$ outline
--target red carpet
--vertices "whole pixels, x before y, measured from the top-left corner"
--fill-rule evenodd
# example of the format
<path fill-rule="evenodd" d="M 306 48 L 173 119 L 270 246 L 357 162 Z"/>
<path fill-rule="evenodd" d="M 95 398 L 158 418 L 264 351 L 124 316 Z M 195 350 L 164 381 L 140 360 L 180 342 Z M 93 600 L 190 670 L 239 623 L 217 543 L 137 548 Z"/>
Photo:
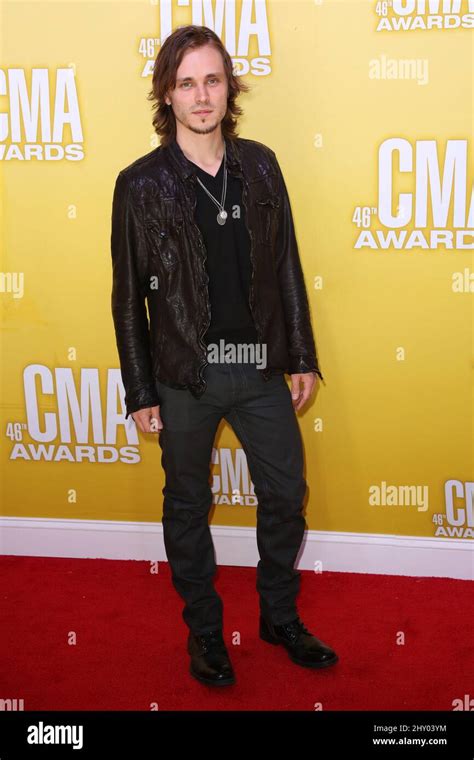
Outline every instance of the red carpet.
<path fill-rule="evenodd" d="M 325 670 L 309 670 L 291 663 L 284 648 L 272 646 L 258 639 L 258 604 L 254 568 L 219 567 L 215 585 L 224 602 L 224 634 L 238 679 L 235 685 L 218 689 L 200 684 L 188 674 L 189 658 L 186 652 L 187 629 L 181 616 L 182 602 L 172 586 L 167 562 L 159 562 L 159 574 L 150 574 L 148 562 L 16 557 L 1 557 L 0 698 L 24 699 L 24 710 L 150 710 L 155 702 L 160 710 L 313 710 L 318 702 L 326 710 L 453 710 L 453 700 L 474 697 L 473 595 L 471 582 L 449 579 L 423 578 L 303 571 L 298 610 L 309 630 L 338 651 L 339 663 Z M 233 632 L 240 632 L 240 645 L 232 645 Z M 401 631 L 405 637 L 405 645 L 396 644 Z M 76 645 L 68 643 L 75 635 Z"/>

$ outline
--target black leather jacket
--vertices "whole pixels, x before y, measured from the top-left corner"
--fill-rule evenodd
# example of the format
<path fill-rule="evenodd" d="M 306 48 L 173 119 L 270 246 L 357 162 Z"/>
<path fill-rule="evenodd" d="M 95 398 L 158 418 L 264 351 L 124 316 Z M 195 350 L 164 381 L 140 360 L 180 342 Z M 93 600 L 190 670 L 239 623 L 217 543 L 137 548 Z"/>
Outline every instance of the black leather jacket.
<path fill-rule="evenodd" d="M 207 363 L 207 349 L 202 339 L 210 323 L 210 306 L 207 286 L 206 251 L 202 235 L 194 217 L 197 179 L 192 167 L 175 139 L 168 147 L 160 146 L 120 171 L 116 180 L 112 207 L 111 246 L 113 273 L 111 304 L 125 396 L 126 418 L 134 411 L 161 404 L 154 378 L 174 388 L 188 388 L 198 399 L 207 387 L 202 372 Z M 260 142 L 242 138 L 226 139 L 227 171 L 243 180 L 243 202 L 247 227 L 250 235 L 252 272 L 249 303 L 260 342 L 266 344 L 267 367 L 260 370 L 266 381 L 274 371 L 284 371 L 290 374 L 314 371 L 323 379 L 318 364 L 304 279 L 300 261 L 287 189 L 274 151 Z"/>

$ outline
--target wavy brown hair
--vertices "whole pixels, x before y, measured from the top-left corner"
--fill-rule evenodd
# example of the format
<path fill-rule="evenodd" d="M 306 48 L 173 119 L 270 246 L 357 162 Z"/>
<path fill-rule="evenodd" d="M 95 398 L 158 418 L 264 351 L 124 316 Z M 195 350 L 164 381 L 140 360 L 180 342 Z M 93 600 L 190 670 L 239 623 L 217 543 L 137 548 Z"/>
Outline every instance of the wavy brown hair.
<path fill-rule="evenodd" d="M 172 108 L 168 107 L 165 101 L 166 92 L 176 87 L 176 75 L 186 50 L 195 49 L 211 43 L 221 54 L 228 83 L 228 97 L 226 113 L 221 123 L 222 135 L 231 139 L 237 138 L 237 125 L 238 119 L 243 113 L 242 108 L 236 104 L 236 99 L 241 92 L 247 92 L 252 88 L 233 73 L 233 65 L 229 54 L 220 39 L 212 30 L 204 26 L 188 25 L 177 29 L 167 37 L 160 50 L 155 61 L 152 79 L 152 87 L 146 98 L 154 102 L 153 109 L 154 113 L 152 121 L 155 132 L 161 137 L 161 145 L 166 146 L 176 138 L 176 121 Z"/>

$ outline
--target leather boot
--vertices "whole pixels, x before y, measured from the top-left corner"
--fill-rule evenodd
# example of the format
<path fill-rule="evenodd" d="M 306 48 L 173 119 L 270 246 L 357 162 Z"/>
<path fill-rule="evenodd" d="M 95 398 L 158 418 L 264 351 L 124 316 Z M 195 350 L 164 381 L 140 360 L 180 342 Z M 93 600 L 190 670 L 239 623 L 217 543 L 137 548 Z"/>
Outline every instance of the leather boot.
<path fill-rule="evenodd" d="M 321 668 L 330 666 L 338 662 L 338 656 L 330 647 L 310 633 L 298 617 L 294 620 L 286 624 L 276 625 L 270 623 L 260 615 L 260 639 L 275 645 L 281 644 L 286 648 L 292 661 L 304 667 Z"/>
<path fill-rule="evenodd" d="M 210 685 L 221 686 L 235 683 L 235 675 L 226 647 L 221 629 L 201 634 L 194 634 L 190 631 L 188 635 L 187 651 L 191 655 L 190 674 L 203 683 Z"/>

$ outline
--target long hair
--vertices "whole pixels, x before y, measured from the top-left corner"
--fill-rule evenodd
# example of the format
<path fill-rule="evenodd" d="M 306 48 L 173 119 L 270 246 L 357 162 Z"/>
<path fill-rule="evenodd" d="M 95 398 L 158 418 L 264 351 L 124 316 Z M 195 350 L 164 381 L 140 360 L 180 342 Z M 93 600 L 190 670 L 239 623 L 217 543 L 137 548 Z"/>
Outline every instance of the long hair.
<path fill-rule="evenodd" d="M 167 37 L 160 50 L 155 61 L 152 79 L 152 87 L 147 96 L 148 100 L 154 101 L 153 109 L 154 113 L 152 123 L 155 131 L 161 138 L 161 145 L 166 146 L 176 138 L 176 121 L 172 108 L 165 103 L 165 94 L 176 86 L 176 75 L 186 50 L 195 49 L 211 43 L 221 54 L 228 83 L 228 92 L 227 109 L 221 125 L 223 135 L 231 139 L 237 138 L 237 120 L 243 113 L 242 108 L 236 104 L 236 99 L 241 92 L 247 92 L 252 88 L 233 73 L 233 65 L 229 54 L 219 38 L 212 30 L 204 26 L 188 25 L 177 29 Z"/>

